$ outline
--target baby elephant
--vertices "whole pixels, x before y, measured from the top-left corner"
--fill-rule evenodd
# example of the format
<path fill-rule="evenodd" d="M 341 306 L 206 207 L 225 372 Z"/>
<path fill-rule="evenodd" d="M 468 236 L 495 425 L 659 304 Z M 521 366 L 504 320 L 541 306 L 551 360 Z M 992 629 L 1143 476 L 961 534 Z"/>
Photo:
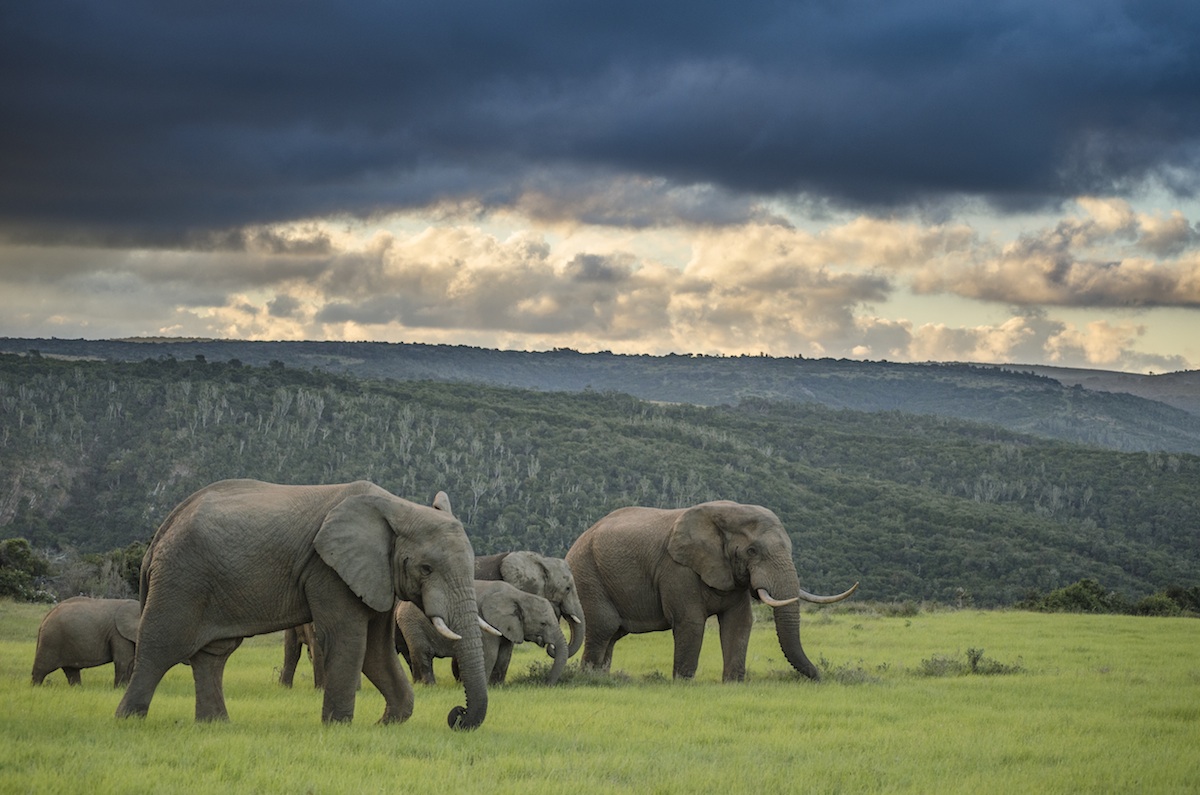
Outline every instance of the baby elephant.
<path fill-rule="evenodd" d="M 128 683 L 132 672 L 140 614 L 139 600 L 133 599 L 102 599 L 81 596 L 65 600 L 52 609 L 43 620 L 39 628 L 32 678 L 33 685 L 41 685 L 48 674 L 61 667 L 70 685 L 81 685 L 80 669 L 114 663 L 114 688 Z"/>
<path fill-rule="evenodd" d="M 474 581 L 480 618 L 488 625 L 482 634 L 485 669 L 489 674 L 489 684 L 502 684 L 514 644 L 529 641 L 545 648 L 555 660 L 544 682 L 548 685 L 556 684 L 567 662 L 568 648 L 553 606 L 545 598 L 525 592 L 503 581 Z M 412 602 L 400 602 L 396 609 L 397 629 L 404 643 L 399 645 L 409 663 L 414 681 L 434 685 L 433 659 L 455 656 L 455 642 L 440 632 Z"/>

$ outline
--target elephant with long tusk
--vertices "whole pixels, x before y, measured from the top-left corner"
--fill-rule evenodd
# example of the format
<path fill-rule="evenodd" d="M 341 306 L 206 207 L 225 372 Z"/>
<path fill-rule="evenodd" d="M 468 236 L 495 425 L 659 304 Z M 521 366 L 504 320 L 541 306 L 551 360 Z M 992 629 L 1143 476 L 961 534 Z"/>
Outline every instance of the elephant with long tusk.
<path fill-rule="evenodd" d="M 615 643 L 627 634 L 671 630 L 675 639 L 673 677 L 688 678 L 695 676 L 707 617 L 718 617 L 724 664 L 724 681 L 743 681 L 752 619 L 752 597 L 773 608 L 778 643 L 790 664 L 804 676 L 819 680 L 819 672 L 803 651 L 799 633 L 799 601 L 825 604 L 841 601 L 855 592 L 857 584 L 835 596 L 818 596 L 801 589 L 792 556 L 792 544 L 777 515 L 764 507 L 717 500 L 683 509 L 622 508 L 605 516 L 582 534 L 566 554 L 584 610 L 586 626 L 582 662 L 585 667 L 609 670 Z"/>

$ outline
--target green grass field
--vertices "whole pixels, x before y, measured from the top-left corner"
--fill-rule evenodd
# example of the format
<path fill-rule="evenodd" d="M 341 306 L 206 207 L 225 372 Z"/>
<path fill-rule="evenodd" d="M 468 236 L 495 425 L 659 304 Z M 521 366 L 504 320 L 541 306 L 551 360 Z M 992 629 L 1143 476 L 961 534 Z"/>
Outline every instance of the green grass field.
<path fill-rule="evenodd" d="M 195 725 L 190 670 L 178 665 L 162 683 L 146 720 L 117 721 L 111 666 L 83 671 L 84 686 L 71 690 L 58 671 L 39 689 L 29 684 L 37 624 L 47 607 L 0 602 L 0 792 L 443 792 L 452 788 L 473 792 L 845 793 L 1197 792 L 1200 780 L 1200 621 L 1175 619 L 967 611 L 924 612 L 900 617 L 862 605 L 807 614 L 802 631 L 806 651 L 827 673 L 821 684 L 793 679 L 779 652 L 769 620 L 756 626 L 748 662 L 749 682 L 721 685 L 719 643 L 712 627 L 695 682 L 670 681 L 671 638 L 667 633 L 630 637 L 617 644 L 613 666 L 625 675 L 603 678 L 575 677 L 556 689 L 516 684 L 491 689 L 487 721 L 476 733 L 450 732 L 445 713 L 462 699 L 446 665 L 438 668 L 439 686 L 418 688 L 415 715 L 403 726 L 376 726 L 384 704 L 374 688 L 364 683 L 353 725 L 324 726 L 306 661 L 292 691 L 274 684 L 283 654 L 279 635 L 250 639 L 231 658 L 225 678 L 230 724 Z M 518 676 L 545 655 L 518 647 L 510 673 Z"/>

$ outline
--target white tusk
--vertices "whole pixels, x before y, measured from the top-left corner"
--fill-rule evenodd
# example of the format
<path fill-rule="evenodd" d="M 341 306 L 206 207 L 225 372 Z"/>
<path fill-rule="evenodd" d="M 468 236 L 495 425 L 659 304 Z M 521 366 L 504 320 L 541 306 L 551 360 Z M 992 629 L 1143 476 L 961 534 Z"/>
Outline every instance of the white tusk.
<path fill-rule="evenodd" d="M 441 635 L 452 641 L 460 640 L 462 637 L 449 628 L 442 617 L 438 616 L 431 619 L 433 625 Z"/>
<path fill-rule="evenodd" d="M 758 597 L 763 603 L 776 608 L 788 605 L 797 602 L 800 597 L 794 597 L 790 599 L 782 600 L 775 600 L 765 589 L 761 588 L 757 590 Z"/>
<path fill-rule="evenodd" d="M 488 633 L 498 637 L 503 637 L 503 633 L 481 617 L 477 617 L 477 620 L 481 629 Z"/>
<path fill-rule="evenodd" d="M 567 614 L 568 619 L 576 624 L 583 624 L 582 620 L 578 617 L 572 614 Z"/>
<path fill-rule="evenodd" d="M 857 590 L 859 583 L 856 582 L 850 589 L 840 594 L 832 596 L 820 596 L 809 593 L 801 589 L 800 596 L 807 601 L 820 604 L 828 604 L 843 600 L 851 595 Z"/>

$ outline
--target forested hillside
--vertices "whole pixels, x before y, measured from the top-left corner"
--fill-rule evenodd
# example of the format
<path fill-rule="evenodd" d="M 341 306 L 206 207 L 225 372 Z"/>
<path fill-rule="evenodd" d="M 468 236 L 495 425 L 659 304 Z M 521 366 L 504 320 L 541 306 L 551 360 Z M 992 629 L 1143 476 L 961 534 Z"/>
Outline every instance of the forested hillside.
<path fill-rule="evenodd" d="M 774 357 L 639 356 L 559 350 L 544 352 L 500 351 L 458 346 L 361 342 L 251 342 L 227 340 L 159 341 L 0 339 L 0 352 L 25 353 L 33 348 L 44 354 L 119 361 L 174 358 L 180 360 L 234 361 L 263 367 L 276 360 L 293 367 L 375 379 L 428 380 L 489 384 L 549 391 L 615 391 L 654 401 L 707 405 L 735 405 L 745 398 L 761 398 L 867 411 L 897 411 L 970 420 L 1042 436 L 1127 451 L 1200 452 L 1200 410 L 1200 392 L 1200 372 L 1146 376 L 1129 375 L 1109 381 L 1111 391 L 1083 387 L 1101 381 L 1094 372 L 1083 371 L 1068 385 L 1053 378 L 1016 369 L 955 364 L 916 364 Z M 1065 379 L 1064 370 L 1041 369 Z M 1161 402 L 1138 395 L 1162 395 Z"/>
<path fill-rule="evenodd" d="M 371 479 L 400 496 L 424 502 L 446 489 L 480 554 L 523 547 L 561 556 L 583 529 L 610 510 L 625 505 L 682 506 L 717 497 L 762 504 L 776 510 L 791 533 L 803 582 L 810 590 L 840 590 L 859 580 L 863 599 L 973 600 L 978 605 L 1004 604 L 1089 577 L 1135 597 L 1168 587 L 1200 584 L 1200 458 L 1186 454 L 1113 452 L 1051 441 L 957 420 L 891 412 L 869 413 L 755 398 L 719 407 L 656 404 L 608 391 L 542 392 L 457 383 L 370 380 L 284 366 L 252 367 L 236 362 L 164 359 L 133 362 L 66 361 L 47 357 L 2 355 L 0 359 L 0 538 L 23 536 L 38 546 L 104 551 L 147 539 L 172 507 L 193 490 L 218 479 L 246 476 L 290 484 Z"/>

